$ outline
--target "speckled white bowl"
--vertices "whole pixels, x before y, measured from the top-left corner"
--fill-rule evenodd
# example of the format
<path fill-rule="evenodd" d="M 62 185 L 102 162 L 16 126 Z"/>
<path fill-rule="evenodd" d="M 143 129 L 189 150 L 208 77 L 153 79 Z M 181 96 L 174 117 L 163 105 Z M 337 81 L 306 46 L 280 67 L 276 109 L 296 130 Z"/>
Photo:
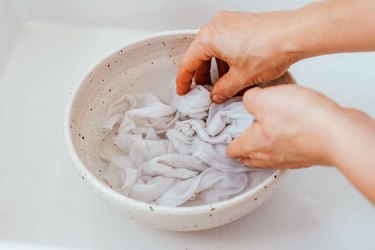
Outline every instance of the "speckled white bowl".
<path fill-rule="evenodd" d="M 252 182 L 244 192 L 226 201 L 208 205 L 199 205 L 173 208 L 148 204 L 127 197 L 111 189 L 100 177 L 104 167 L 96 154 L 96 145 L 103 137 L 100 127 L 109 104 L 126 93 L 152 92 L 157 95 L 163 100 L 169 100 L 170 91 L 168 86 L 176 74 L 179 59 L 194 38 L 196 31 L 173 31 L 156 34 L 117 51 L 98 64 L 84 79 L 73 94 L 68 105 L 65 122 L 65 136 L 68 149 L 83 181 L 113 209 L 130 218 L 159 229 L 178 231 L 191 231 L 207 229 L 223 225 L 240 218 L 254 210 L 269 198 L 284 171 L 279 170 L 268 170 L 258 174 L 256 182 Z M 294 82 L 291 76 L 287 74 L 272 83 L 273 84 Z"/>

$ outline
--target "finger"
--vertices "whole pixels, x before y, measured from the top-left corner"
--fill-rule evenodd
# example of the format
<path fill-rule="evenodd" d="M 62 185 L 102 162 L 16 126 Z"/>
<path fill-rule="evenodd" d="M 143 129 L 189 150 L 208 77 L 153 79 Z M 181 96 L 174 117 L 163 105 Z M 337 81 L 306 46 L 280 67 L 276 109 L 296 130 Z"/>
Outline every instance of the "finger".
<path fill-rule="evenodd" d="M 258 87 L 254 87 L 256 88 L 252 88 L 246 91 L 243 97 L 243 103 L 247 111 L 252 114 L 259 120 L 259 110 L 262 106 L 263 105 L 262 100 L 258 97 L 260 96 L 262 91 L 265 91 Z"/>
<path fill-rule="evenodd" d="M 245 158 L 241 158 L 240 161 L 243 165 L 245 165 L 249 167 L 262 168 L 278 168 L 282 169 L 293 168 L 301 168 L 308 167 L 313 165 L 317 165 L 316 163 L 308 161 L 300 160 L 289 160 L 284 157 L 286 156 L 280 156 L 280 155 L 276 157 L 256 158 L 251 157 Z"/>
<path fill-rule="evenodd" d="M 179 66 L 178 72 L 176 80 L 176 86 L 177 94 L 182 95 L 187 93 L 190 89 L 191 83 L 196 71 L 201 65 L 210 60 L 212 56 L 210 55 L 209 48 L 198 40 L 200 38 L 196 38 L 192 43 L 185 53 L 180 61 Z"/>
<path fill-rule="evenodd" d="M 217 103 L 222 103 L 226 101 L 228 99 L 232 97 L 238 92 L 245 87 L 244 83 L 240 81 L 238 76 L 232 68 L 230 68 L 228 72 L 221 77 L 215 82 L 214 87 L 211 94 L 212 96 L 213 101 Z"/>
<path fill-rule="evenodd" d="M 262 137 L 261 126 L 258 122 L 255 122 L 248 128 L 237 138 L 228 146 L 227 153 L 229 157 L 234 158 L 248 158 L 251 153 L 256 149 L 257 149 L 262 141 Z"/>
<path fill-rule="evenodd" d="M 201 85 L 207 85 L 211 84 L 211 78 L 210 74 L 211 64 L 211 60 L 208 61 L 204 62 L 203 62 L 196 71 L 195 74 L 194 79 L 196 84 Z"/>
<path fill-rule="evenodd" d="M 240 162 L 244 165 L 251 168 L 269 168 L 273 166 L 267 161 L 259 160 L 248 158 L 246 159 L 241 159 Z"/>
<path fill-rule="evenodd" d="M 220 77 L 221 77 L 229 71 L 229 65 L 224 61 L 218 58 L 215 58 L 218 71 L 219 78 Z"/>
<path fill-rule="evenodd" d="M 309 162 L 303 161 L 290 161 L 286 160 L 280 161 L 275 160 L 273 161 L 268 161 L 267 163 L 270 167 L 275 168 L 283 169 L 294 168 L 303 168 L 308 167 L 314 165 L 320 165 L 318 164 L 314 164 Z"/>

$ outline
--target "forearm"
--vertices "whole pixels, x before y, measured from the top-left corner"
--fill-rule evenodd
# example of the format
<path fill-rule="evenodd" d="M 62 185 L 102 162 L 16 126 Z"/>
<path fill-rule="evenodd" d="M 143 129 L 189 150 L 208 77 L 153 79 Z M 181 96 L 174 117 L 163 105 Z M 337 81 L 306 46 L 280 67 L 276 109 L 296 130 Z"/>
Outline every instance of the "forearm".
<path fill-rule="evenodd" d="M 336 165 L 344 175 L 375 204 L 375 121 L 368 117 L 354 117 L 345 115 L 337 119 L 335 124 L 331 124 L 332 130 L 331 137 L 326 138 L 331 142 L 332 154 L 332 165 Z"/>
<path fill-rule="evenodd" d="M 325 54 L 345 52 L 354 52 L 375 50 L 375 1 L 371 0 L 328 0 L 313 3 L 290 13 L 289 25 L 285 29 L 285 50 L 293 56 L 295 61 L 311 57 Z"/>

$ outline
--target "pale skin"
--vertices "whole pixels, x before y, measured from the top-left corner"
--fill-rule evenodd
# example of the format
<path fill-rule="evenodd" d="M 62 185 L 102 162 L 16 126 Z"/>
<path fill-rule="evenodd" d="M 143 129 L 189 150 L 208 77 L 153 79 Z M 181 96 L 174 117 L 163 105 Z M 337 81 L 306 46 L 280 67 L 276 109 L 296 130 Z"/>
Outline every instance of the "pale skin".
<path fill-rule="evenodd" d="M 254 84 L 274 79 L 285 73 L 291 65 L 303 59 L 324 54 L 346 52 L 375 51 L 375 0 L 332 0 L 312 3 L 298 10 L 261 13 L 235 13 L 223 12 L 216 14 L 210 22 L 202 27 L 180 62 L 177 80 L 177 91 L 181 96 L 189 91 L 193 77 L 197 84 L 206 84 L 212 82 L 209 76 L 210 60 L 215 57 L 229 64 L 229 70 L 214 83 L 212 98 L 216 103 L 222 103 L 242 90 Z M 283 168 L 296 168 L 317 165 L 335 166 L 360 190 L 375 204 L 375 121 L 363 112 L 353 109 L 341 107 L 327 97 L 315 91 L 296 85 L 285 85 L 263 89 L 255 88 L 247 90 L 242 100 L 248 111 L 255 116 L 256 121 L 228 146 L 228 156 L 235 158 L 239 158 L 244 165 L 260 168 L 274 167 Z"/>

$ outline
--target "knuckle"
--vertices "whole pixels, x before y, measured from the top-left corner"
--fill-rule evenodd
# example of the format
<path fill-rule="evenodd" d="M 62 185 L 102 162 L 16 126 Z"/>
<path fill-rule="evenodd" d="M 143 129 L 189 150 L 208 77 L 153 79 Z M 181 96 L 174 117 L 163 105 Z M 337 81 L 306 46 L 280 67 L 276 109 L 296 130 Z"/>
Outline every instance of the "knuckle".
<path fill-rule="evenodd" d="M 215 21 L 219 21 L 227 17 L 230 13 L 231 12 L 225 11 L 218 11 L 220 12 L 216 12 L 213 17 L 212 20 Z"/>
<path fill-rule="evenodd" d="M 221 32 L 226 29 L 225 28 L 226 24 L 229 17 L 229 12 L 225 11 L 221 11 L 216 13 L 215 13 L 212 18 L 210 23 L 215 31 L 220 33 Z"/>
<path fill-rule="evenodd" d="M 370 116 L 362 111 L 354 108 L 345 108 L 346 111 L 350 114 L 357 116 L 367 117 L 369 118 Z"/>
<path fill-rule="evenodd" d="M 260 152 L 258 152 L 254 154 L 254 158 L 258 160 L 260 160 L 267 161 L 271 159 L 269 158 L 271 158 L 269 154 L 264 153 Z"/>
<path fill-rule="evenodd" d="M 210 24 L 206 24 L 202 26 L 199 30 L 197 34 L 197 38 L 202 41 L 203 39 L 203 41 L 207 40 L 210 36 L 211 32 L 211 28 Z"/>

